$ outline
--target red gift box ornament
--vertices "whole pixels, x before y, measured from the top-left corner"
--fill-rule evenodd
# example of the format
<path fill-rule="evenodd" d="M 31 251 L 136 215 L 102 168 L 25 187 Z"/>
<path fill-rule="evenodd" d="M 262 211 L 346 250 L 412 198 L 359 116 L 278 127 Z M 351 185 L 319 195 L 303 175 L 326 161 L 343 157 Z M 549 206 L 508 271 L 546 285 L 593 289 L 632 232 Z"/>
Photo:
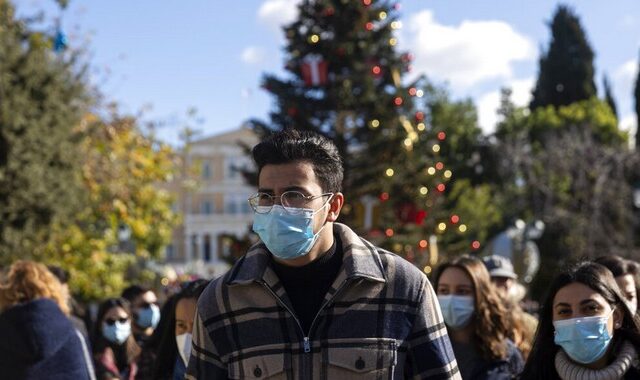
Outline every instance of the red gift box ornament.
<path fill-rule="evenodd" d="M 318 86 L 327 84 L 328 70 L 328 63 L 320 55 L 312 54 L 306 56 L 303 60 L 301 67 L 302 74 L 305 85 L 310 86 Z"/>

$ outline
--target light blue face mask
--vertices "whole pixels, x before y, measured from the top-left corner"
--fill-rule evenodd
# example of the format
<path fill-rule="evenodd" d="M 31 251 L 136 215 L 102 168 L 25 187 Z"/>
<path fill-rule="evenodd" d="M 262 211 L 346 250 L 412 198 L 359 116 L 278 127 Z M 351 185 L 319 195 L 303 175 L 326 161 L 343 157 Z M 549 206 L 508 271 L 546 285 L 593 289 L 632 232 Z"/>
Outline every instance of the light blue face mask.
<path fill-rule="evenodd" d="M 150 327 L 154 329 L 156 328 L 159 322 L 161 316 L 159 306 L 152 304 L 144 308 L 139 309 L 137 313 L 136 324 L 142 328 L 148 328 Z"/>
<path fill-rule="evenodd" d="M 110 325 L 103 321 L 102 329 L 102 333 L 105 339 L 112 343 L 119 345 L 125 342 L 131 333 L 131 325 L 129 321 L 125 322 L 115 321 L 116 322 Z"/>
<path fill-rule="evenodd" d="M 315 214 L 324 209 L 328 203 L 328 200 L 323 207 L 317 210 L 299 208 L 293 210 L 289 207 L 289 211 L 280 205 L 273 205 L 270 212 L 262 213 L 256 212 L 254 216 L 253 231 L 257 233 L 266 246 L 273 255 L 281 259 L 288 260 L 304 256 L 310 252 L 325 225 L 315 234 L 313 232 L 313 219 Z"/>
<path fill-rule="evenodd" d="M 605 353 L 612 338 L 607 329 L 607 323 L 612 313 L 606 316 L 585 317 L 554 321 L 553 324 L 555 329 L 554 340 L 555 344 L 559 345 L 570 358 L 575 361 L 582 364 L 589 364 L 594 362 L 601 358 Z"/>
<path fill-rule="evenodd" d="M 475 309 L 474 298 L 470 296 L 450 295 L 438 295 L 438 299 L 445 323 L 449 327 L 455 329 L 461 328 L 467 325 L 470 321 Z"/>

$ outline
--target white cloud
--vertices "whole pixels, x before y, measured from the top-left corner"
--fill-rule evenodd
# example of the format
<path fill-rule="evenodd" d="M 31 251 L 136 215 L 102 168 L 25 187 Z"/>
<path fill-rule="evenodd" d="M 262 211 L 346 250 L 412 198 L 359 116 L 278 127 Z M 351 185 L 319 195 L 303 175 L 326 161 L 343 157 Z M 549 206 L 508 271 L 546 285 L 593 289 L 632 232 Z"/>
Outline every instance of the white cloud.
<path fill-rule="evenodd" d="M 263 48 L 253 46 L 249 46 L 244 49 L 241 54 L 241 59 L 243 63 L 250 64 L 258 64 L 263 62 L 265 58 L 265 52 Z"/>
<path fill-rule="evenodd" d="M 636 59 L 632 59 L 625 62 L 618 67 L 614 72 L 613 76 L 614 86 L 618 88 L 622 92 L 626 92 L 630 93 L 635 83 L 636 78 L 638 73 L 638 63 Z"/>
<path fill-rule="evenodd" d="M 258 10 L 258 19 L 271 28 L 279 32 L 282 25 L 292 22 L 298 17 L 298 10 L 297 6 L 301 0 L 265 0 Z"/>
<path fill-rule="evenodd" d="M 536 56 L 536 48 L 530 39 L 519 33 L 510 25 L 502 21 L 476 21 L 466 20 L 456 26 L 443 25 L 437 22 L 430 10 L 424 10 L 410 17 L 408 24 L 408 31 L 405 35 L 408 40 L 408 49 L 414 53 L 414 67 L 419 74 L 423 72 L 433 78 L 448 81 L 454 89 L 461 90 L 490 79 L 509 79 L 513 77 L 513 62 L 533 60 Z"/>
<path fill-rule="evenodd" d="M 479 123 L 485 134 L 489 134 L 494 132 L 498 119 L 497 110 L 500 106 L 500 90 L 495 90 L 480 96 L 476 102 L 478 111 Z M 535 78 L 528 78 L 526 79 L 513 80 L 507 83 L 502 87 L 511 88 L 512 92 L 511 99 L 514 104 L 518 106 L 527 106 L 531 99 L 531 91 L 535 83 Z"/>

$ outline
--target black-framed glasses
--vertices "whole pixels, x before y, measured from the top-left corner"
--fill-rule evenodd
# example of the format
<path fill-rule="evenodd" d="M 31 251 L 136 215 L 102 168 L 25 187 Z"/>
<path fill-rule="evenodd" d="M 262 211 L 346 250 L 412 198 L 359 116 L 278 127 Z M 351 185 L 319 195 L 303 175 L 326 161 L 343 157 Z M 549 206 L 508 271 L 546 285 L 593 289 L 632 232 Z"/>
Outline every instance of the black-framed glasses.
<path fill-rule="evenodd" d="M 280 198 L 280 203 L 284 209 L 290 212 L 295 212 L 304 207 L 312 200 L 319 198 L 333 195 L 333 193 L 324 193 L 316 196 L 310 195 L 308 196 L 298 191 L 287 191 L 278 196 L 280 197 L 265 193 L 259 192 L 255 194 L 248 199 L 250 205 L 255 212 L 260 214 L 269 213 L 276 202 L 276 198 Z"/>
<path fill-rule="evenodd" d="M 125 324 L 129 319 L 125 317 L 121 317 L 123 318 L 112 319 L 114 318 L 109 318 L 104 321 L 107 325 L 114 325 L 116 322 L 117 321 L 121 323 L 121 324 Z"/>

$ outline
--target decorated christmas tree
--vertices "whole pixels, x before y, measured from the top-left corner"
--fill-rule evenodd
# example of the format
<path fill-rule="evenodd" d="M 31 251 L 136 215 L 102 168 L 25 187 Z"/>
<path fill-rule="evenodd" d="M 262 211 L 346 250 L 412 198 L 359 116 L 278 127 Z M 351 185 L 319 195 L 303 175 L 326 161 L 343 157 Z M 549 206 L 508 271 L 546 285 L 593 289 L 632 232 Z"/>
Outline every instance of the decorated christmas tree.
<path fill-rule="evenodd" d="M 276 129 L 293 128 L 318 132 L 335 141 L 345 161 L 345 184 L 346 203 L 341 216 L 349 225 L 375 242 L 402 254 L 420 266 L 437 262 L 435 241 L 450 242 L 454 253 L 472 250 L 473 233 L 462 216 L 452 212 L 461 196 L 468 196 L 469 185 L 452 197 L 454 168 L 448 161 L 460 159 L 464 167 L 468 166 L 468 157 L 458 157 L 448 144 L 450 133 L 459 133 L 462 125 L 462 134 L 454 137 L 456 148 L 462 148 L 469 153 L 479 134 L 476 124 L 475 108 L 469 103 L 451 103 L 446 94 L 435 88 L 423 77 L 410 83 L 402 78 L 411 71 L 411 53 L 397 51 L 400 3 L 379 0 L 304 0 L 299 6 L 299 18 L 283 28 L 287 39 L 285 77 L 266 75 L 262 86 L 275 97 L 275 106 L 268 123 L 252 121 L 260 135 Z M 437 125 L 440 120 L 448 124 L 449 131 Z"/>

